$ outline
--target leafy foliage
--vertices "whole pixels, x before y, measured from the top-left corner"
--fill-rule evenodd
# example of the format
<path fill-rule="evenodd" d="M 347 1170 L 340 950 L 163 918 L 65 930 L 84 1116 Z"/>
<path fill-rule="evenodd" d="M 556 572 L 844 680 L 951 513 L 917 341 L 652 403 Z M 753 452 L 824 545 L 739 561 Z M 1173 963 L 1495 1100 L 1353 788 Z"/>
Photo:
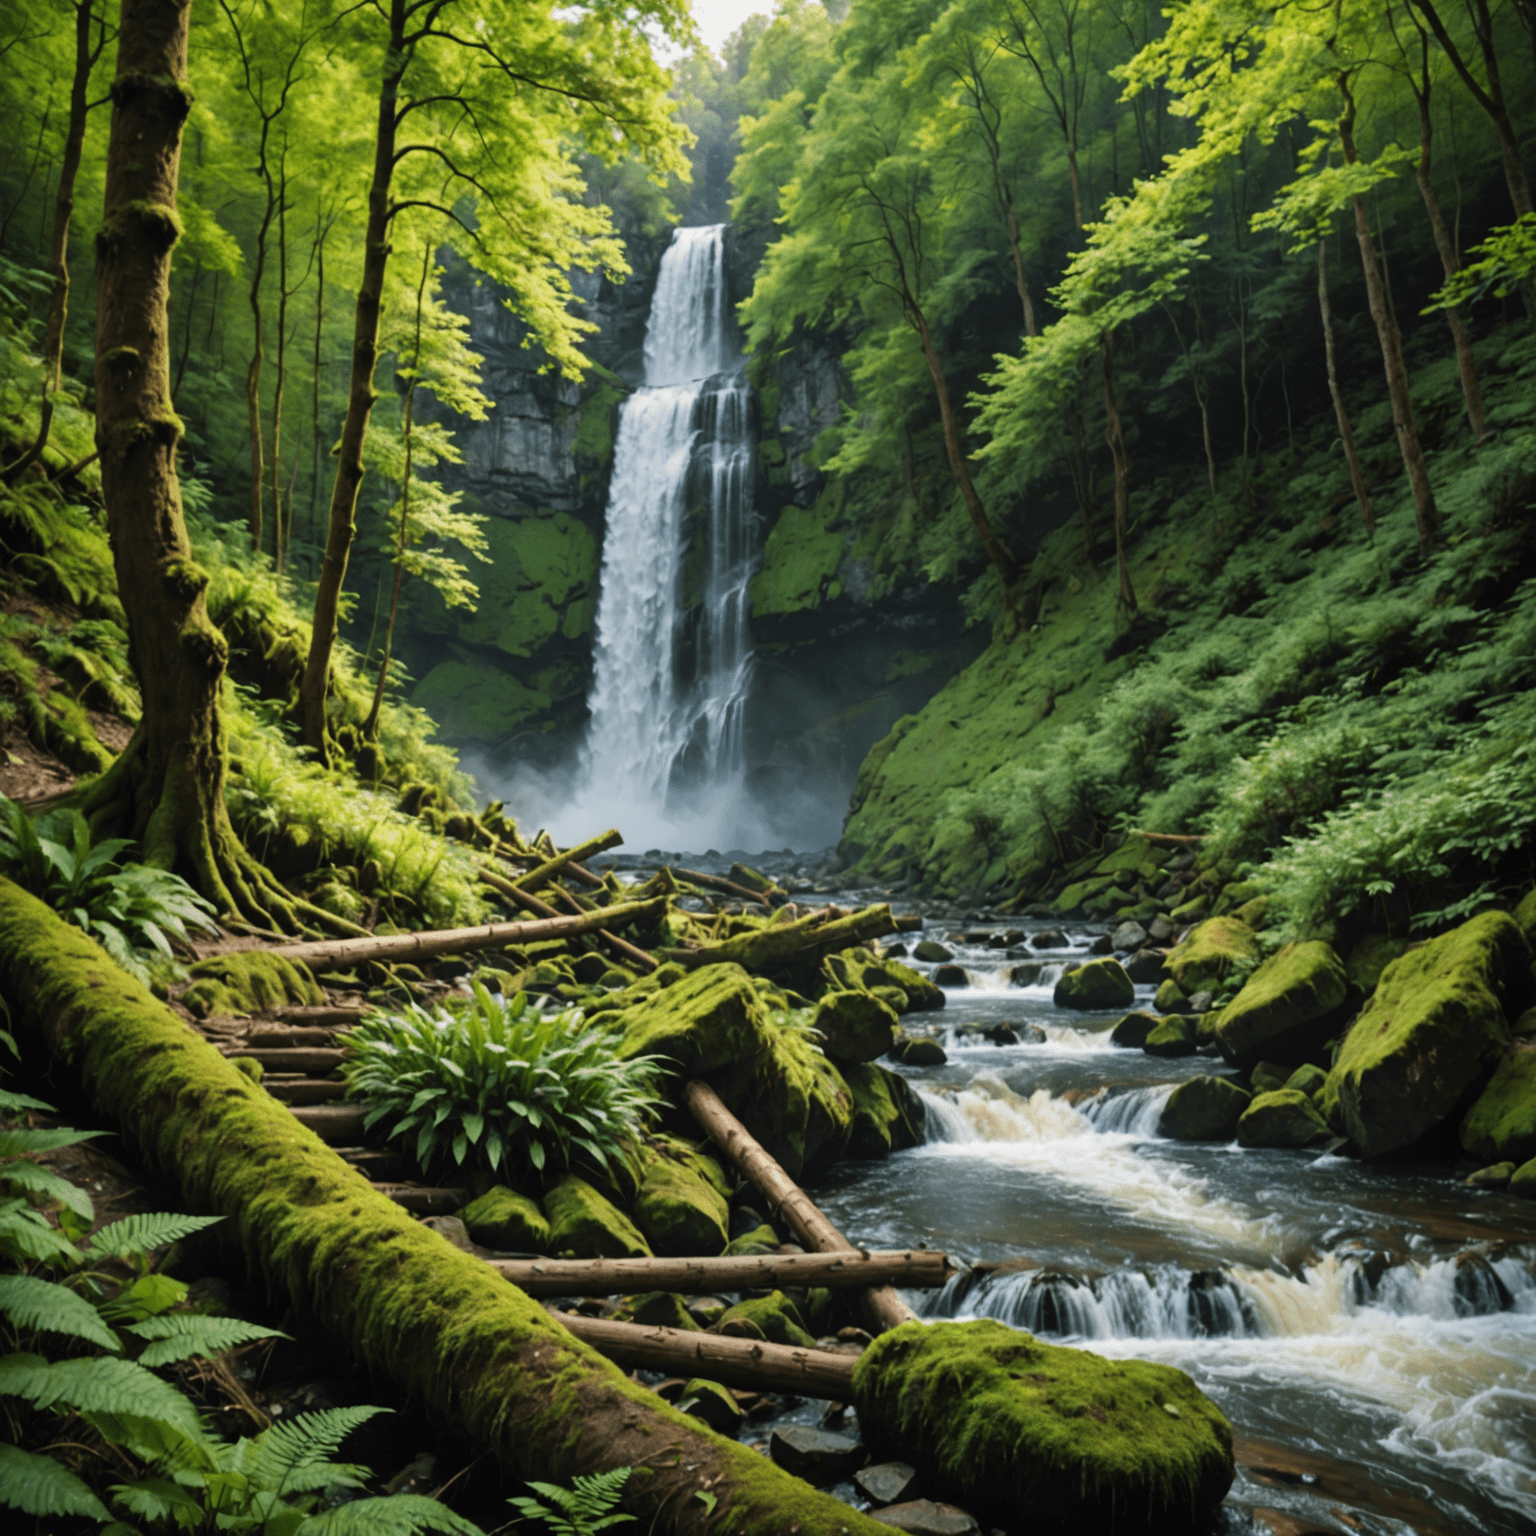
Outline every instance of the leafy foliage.
<path fill-rule="evenodd" d="M 383 1128 L 391 1139 L 407 1141 L 423 1168 L 439 1162 L 549 1174 L 583 1160 L 602 1170 L 625 1157 L 627 1144 L 646 1127 L 653 1110 L 658 1069 L 654 1057 L 620 1059 L 614 1035 L 584 1024 L 579 1013 L 546 1011 L 524 992 L 505 999 L 477 982 L 466 1005 L 425 1008 L 412 1003 L 400 1012 L 373 1011 L 351 1034 L 345 1071 L 350 1095 L 370 1102 L 366 1124 Z"/>
<path fill-rule="evenodd" d="M 529 1486 L 550 1503 L 523 1496 L 508 1499 L 523 1520 L 541 1520 L 555 1536 L 594 1536 L 598 1532 L 635 1519 L 625 1512 L 613 1513 L 633 1469 L 622 1466 L 603 1473 L 575 1476 L 571 1489 L 544 1482 L 530 1482 Z"/>

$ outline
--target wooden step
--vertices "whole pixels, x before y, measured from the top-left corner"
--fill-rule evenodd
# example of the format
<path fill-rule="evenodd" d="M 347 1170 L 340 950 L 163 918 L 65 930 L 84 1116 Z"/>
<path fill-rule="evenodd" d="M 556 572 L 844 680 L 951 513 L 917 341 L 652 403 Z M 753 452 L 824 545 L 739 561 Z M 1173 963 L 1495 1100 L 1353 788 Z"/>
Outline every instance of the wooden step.
<path fill-rule="evenodd" d="M 253 1048 L 270 1049 L 301 1048 L 332 1048 L 342 1032 L 334 1028 L 308 1027 L 294 1027 L 268 1024 L 260 1021 L 253 1021 L 245 1032 L 245 1044 Z"/>
<path fill-rule="evenodd" d="M 407 1168 L 406 1160 L 401 1154 L 387 1149 L 377 1149 L 362 1147 L 339 1147 L 333 1148 L 341 1158 L 372 1180 L 380 1182 L 407 1182 L 404 1178 Z"/>
<path fill-rule="evenodd" d="M 468 1192 L 460 1188 L 438 1187 L 393 1183 L 374 1183 L 373 1188 L 414 1214 L 425 1215 L 448 1214 L 458 1210 L 468 1202 Z"/>
<path fill-rule="evenodd" d="M 361 1139 L 365 1131 L 366 1106 L 349 1104 L 321 1103 L 323 1104 L 289 1105 L 291 1112 L 297 1120 L 330 1146 L 352 1146 Z"/>
<path fill-rule="evenodd" d="M 275 1007 L 267 1011 L 265 1017 L 285 1024 L 334 1027 L 342 1025 L 355 1024 L 366 1010 L 362 1007 L 353 1007 L 330 1004 Z"/>
<path fill-rule="evenodd" d="M 297 1078 L 273 1082 L 270 1078 L 264 1078 L 262 1086 L 276 1099 L 290 1106 L 317 1106 L 337 1102 L 345 1098 L 346 1084 L 323 1081 L 322 1079 Z"/>
<path fill-rule="evenodd" d="M 249 1059 L 259 1062 L 264 1069 L 318 1075 L 328 1074 L 341 1067 L 345 1054 L 342 1050 L 333 1048 L 296 1047 L 290 1048 L 262 1048 L 236 1045 L 224 1048 L 224 1053 L 232 1058 Z"/>

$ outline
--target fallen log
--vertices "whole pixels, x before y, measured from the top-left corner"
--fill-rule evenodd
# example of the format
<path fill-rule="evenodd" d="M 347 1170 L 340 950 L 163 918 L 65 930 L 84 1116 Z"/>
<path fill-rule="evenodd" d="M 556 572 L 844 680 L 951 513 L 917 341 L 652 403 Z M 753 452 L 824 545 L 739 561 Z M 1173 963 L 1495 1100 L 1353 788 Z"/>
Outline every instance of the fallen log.
<path fill-rule="evenodd" d="M 291 1309 L 295 1319 L 418 1402 L 436 1426 L 494 1458 L 506 1476 L 571 1483 L 573 1477 L 627 1466 L 646 1470 L 624 1487 L 623 1506 L 658 1533 L 752 1532 L 752 1536 L 889 1536 L 889 1530 L 678 1412 L 585 1345 L 537 1304 L 380 1193 L 81 933 L 8 880 L 0 879 L 0 992 L 10 1004 L 10 1028 L 53 1051 L 57 1073 L 78 1084 L 91 1111 L 119 1130 L 149 1175 L 164 1179 L 182 1211 L 226 1217 L 213 1234 Z"/>
<path fill-rule="evenodd" d="M 606 925 L 644 919 L 659 914 L 665 899 L 658 899 L 618 905 L 593 913 L 529 922 L 509 922 L 469 928 L 420 932 L 369 938 L 303 942 L 272 947 L 268 952 L 292 961 L 300 961 L 317 970 L 340 970 L 362 961 L 415 961 L 464 952 L 577 935 L 601 929 Z"/>
<path fill-rule="evenodd" d="M 673 961 L 691 969 L 715 963 L 734 962 L 750 970 L 770 970 L 815 949 L 832 950 L 849 947 L 896 931 L 896 922 L 888 905 L 879 905 L 828 921 L 822 911 L 815 912 L 791 922 L 739 935 L 719 944 L 693 950 L 672 949 L 659 952 L 664 960 Z"/>
<path fill-rule="evenodd" d="M 674 878 L 694 885 L 732 895 L 747 902 L 766 905 L 764 894 L 737 884 L 725 878 L 698 871 L 668 866 Z"/>
<path fill-rule="evenodd" d="M 688 1105 L 695 1118 L 733 1165 L 765 1195 L 772 1209 L 781 1214 L 807 1247 L 824 1254 L 851 1251 L 853 1246 L 744 1127 L 709 1085 L 694 1079 L 685 1088 Z M 888 1284 L 866 1290 L 861 1302 L 878 1332 L 915 1319 L 916 1315 Z"/>
<path fill-rule="evenodd" d="M 846 1403 L 852 1400 L 855 1356 L 699 1332 L 590 1318 L 577 1313 L 552 1314 L 573 1334 L 620 1366 L 660 1371 L 686 1378 L 698 1377 L 741 1388 L 822 1398 Z"/>
<path fill-rule="evenodd" d="M 489 871 L 481 871 L 480 879 L 523 909 L 549 919 L 558 919 L 559 915 L 555 908 L 530 894 L 519 885 Z M 646 951 L 617 936 L 605 928 L 597 928 L 596 935 L 611 951 L 651 972 L 658 969 L 660 963 Z M 578 914 L 596 912 L 605 914 L 622 908 L 595 909 L 585 906 L 558 886 L 557 891 Z"/>
<path fill-rule="evenodd" d="M 532 1296 L 605 1296 L 655 1290 L 685 1293 L 780 1288 L 785 1286 L 862 1287 L 891 1283 L 928 1288 L 942 1287 L 952 1270 L 946 1255 L 937 1251 L 910 1250 L 882 1252 L 864 1251 L 681 1258 L 490 1260 L 491 1268 Z"/>
<path fill-rule="evenodd" d="M 519 878 L 517 885 L 526 892 L 531 892 L 571 865 L 623 843 L 622 835 L 615 829 L 570 848 L 543 863 Z"/>
<path fill-rule="evenodd" d="M 1146 842 L 1180 846 L 1186 846 L 1199 844 L 1206 840 L 1204 834 L 1173 834 L 1152 832 L 1138 829 L 1134 829 L 1126 835 L 1143 838 Z"/>

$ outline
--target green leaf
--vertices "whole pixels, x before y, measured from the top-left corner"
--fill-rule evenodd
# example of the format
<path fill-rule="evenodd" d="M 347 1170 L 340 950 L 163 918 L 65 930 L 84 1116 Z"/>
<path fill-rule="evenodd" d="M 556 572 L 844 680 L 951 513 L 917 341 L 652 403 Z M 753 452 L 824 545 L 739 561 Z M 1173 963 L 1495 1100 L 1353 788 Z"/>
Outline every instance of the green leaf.
<path fill-rule="evenodd" d="M 43 1165 L 25 1160 L 18 1160 L 0 1167 L 0 1182 L 16 1189 L 23 1189 L 56 1201 L 88 1223 L 93 1222 L 95 1215 L 93 1203 L 85 1191 L 71 1181 Z"/>
<path fill-rule="evenodd" d="M 0 1393 L 20 1397 L 43 1409 L 57 1403 L 82 1411 L 137 1415 L 161 1420 L 193 1434 L 197 1431 L 196 1411 L 187 1397 L 139 1365 L 123 1359 L 104 1357 L 48 1362 L 39 1356 L 20 1353 L 0 1358 Z"/>
<path fill-rule="evenodd" d="M 150 1342 L 137 1358 L 145 1367 L 158 1367 L 195 1356 L 210 1357 L 230 1348 L 267 1338 L 287 1338 L 281 1331 L 236 1319 L 180 1313 L 154 1317 L 128 1327 L 126 1331 Z"/>
<path fill-rule="evenodd" d="M 53 1112 L 54 1106 L 26 1095 L 9 1090 L 0 1089 L 0 1110 L 14 1111 L 21 1110 L 37 1110 L 45 1112 Z"/>
<path fill-rule="evenodd" d="M 66 1287 L 37 1277 L 22 1275 L 0 1276 L 0 1311 L 16 1328 L 53 1332 L 86 1339 L 110 1351 L 119 1351 L 121 1346 L 116 1336 L 104 1323 L 91 1303 Z"/>
<path fill-rule="evenodd" d="M 111 1518 L 109 1511 L 79 1477 L 49 1457 L 32 1453 L 8 1443 L 0 1442 L 0 1503 L 28 1514 L 42 1517 L 77 1516 L 107 1521 Z"/>
<path fill-rule="evenodd" d="M 441 1532 L 448 1536 L 482 1536 L 479 1527 L 435 1500 L 414 1494 L 398 1494 L 392 1496 L 356 1500 L 316 1515 L 304 1528 L 304 1536 L 403 1536 L 418 1532 Z"/>
<path fill-rule="evenodd" d="M 130 1287 L 113 1298 L 109 1308 L 114 1315 L 138 1319 L 166 1312 L 182 1303 L 187 1295 L 188 1285 L 164 1274 L 153 1273 L 143 1276 Z"/>
<path fill-rule="evenodd" d="M 40 1262 L 72 1265 L 79 1259 L 78 1251 L 66 1236 L 51 1226 L 41 1214 L 25 1207 L 21 1202 L 14 1202 L 11 1209 L 0 1209 L 0 1255 L 14 1262 Z"/>
<path fill-rule="evenodd" d="M 102 1131 L 85 1131 L 68 1128 L 12 1128 L 0 1130 L 0 1158 L 20 1157 L 50 1151 L 77 1144 L 109 1133 Z"/>
<path fill-rule="evenodd" d="M 200 1523 L 203 1513 L 201 1504 L 172 1480 L 162 1477 L 149 1477 L 132 1483 L 113 1485 L 109 1490 L 116 1505 L 134 1517 L 146 1520 L 170 1520 L 179 1509 Z"/>
<path fill-rule="evenodd" d="M 106 1226 L 92 1236 L 87 1251 L 93 1257 L 138 1257 L 175 1242 L 218 1223 L 223 1217 L 199 1217 L 162 1213 L 143 1213 L 127 1217 Z"/>

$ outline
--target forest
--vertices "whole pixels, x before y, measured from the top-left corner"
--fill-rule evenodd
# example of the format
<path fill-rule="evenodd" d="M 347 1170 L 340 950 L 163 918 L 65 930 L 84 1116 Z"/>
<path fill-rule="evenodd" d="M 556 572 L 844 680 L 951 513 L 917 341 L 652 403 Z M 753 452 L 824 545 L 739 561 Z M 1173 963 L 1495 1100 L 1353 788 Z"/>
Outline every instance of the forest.
<path fill-rule="evenodd" d="M 5 0 L 0 14 L 0 1033 L 0 1502 L 27 1530 L 365 1532 L 837 1532 L 1510 1533 L 1536 1531 L 1536 220 L 1528 168 L 1536 85 L 1534 0 L 770 0 L 725 37 L 691 0 Z"/>

